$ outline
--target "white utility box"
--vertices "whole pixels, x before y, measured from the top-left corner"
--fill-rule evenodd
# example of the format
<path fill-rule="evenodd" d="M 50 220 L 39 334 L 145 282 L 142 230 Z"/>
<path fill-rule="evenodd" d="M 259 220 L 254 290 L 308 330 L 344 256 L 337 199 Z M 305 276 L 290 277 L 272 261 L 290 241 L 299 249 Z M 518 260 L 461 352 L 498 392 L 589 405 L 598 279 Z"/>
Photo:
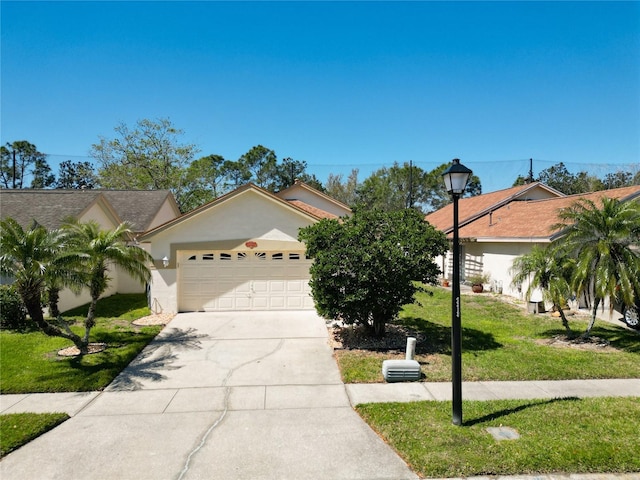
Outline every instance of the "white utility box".
<path fill-rule="evenodd" d="M 384 360 L 382 367 L 382 371 L 385 381 L 389 382 L 412 381 L 419 380 L 421 376 L 420 364 L 414 360 Z"/>

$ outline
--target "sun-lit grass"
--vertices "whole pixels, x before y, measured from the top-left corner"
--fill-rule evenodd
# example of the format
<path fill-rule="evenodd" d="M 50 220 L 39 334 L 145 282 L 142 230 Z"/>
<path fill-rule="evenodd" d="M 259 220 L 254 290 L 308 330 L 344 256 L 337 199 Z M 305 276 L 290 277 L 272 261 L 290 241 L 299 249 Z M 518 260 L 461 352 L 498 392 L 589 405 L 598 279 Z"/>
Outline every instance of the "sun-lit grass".
<path fill-rule="evenodd" d="M 110 383 L 118 374 L 155 336 L 162 328 L 158 326 L 138 327 L 131 324 L 132 320 L 149 314 L 144 293 L 139 295 L 117 295 L 101 300 L 98 304 L 98 314 L 96 325 L 92 330 L 90 341 L 107 343 L 107 348 L 103 352 L 77 357 L 62 357 L 57 355 L 58 350 L 71 346 L 71 342 L 62 338 L 50 337 L 36 330 L 24 333 L 2 330 L 0 334 L 0 370 L 2 381 L 0 385 L 0 393 L 18 393 L 83 391 L 100 390 Z M 87 306 L 63 314 L 65 318 L 77 322 L 72 328 L 78 334 L 84 331 L 81 326 Z"/>
<path fill-rule="evenodd" d="M 506 475 L 560 472 L 582 473 L 597 472 L 640 472 L 640 456 L 637 449 L 640 426 L 640 403 L 638 398 L 600 398 L 535 400 L 463 401 L 464 426 L 454 426 L 451 422 L 451 405 L 447 402 L 425 402 L 370 404 L 355 407 L 363 417 L 407 462 L 420 475 L 426 477 L 464 477 L 480 475 Z M 487 431 L 486 427 L 512 427 L 520 435 L 520 439 L 496 441 Z"/>
<path fill-rule="evenodd" d="M 0 415 L 0 457 L 2 457 L 39 436 L 55 427 L 70 417 L 65 413 L 46 413 L 42 414 L 30 413 L 17 413 L 13 414 Z"/>
<path fill-rule="evenodd" d="M 619 326 L 600 321 L 596 323 L 591 335 L 606 340 L 612 348 L 582 349 L 549 345 L 549 340 L 565 333 L 560 320 L 544 315 L 531 315 L 514 306 L 486 295 L 462 295 L 462 357 L 464 381 L 508 380 L 549 380 L 599 378 L 640 378 L 640 335 Z M 421 363 L 425 381 L 450 381 L 451 375 L 450 344 L 451 292 L 433 287 L 432 294 L 418 294 L 418 302 L 403 308 L 398 323 L 411 327 L 425 336 L 425 342 L 418 344 L 416 360 Z M 345 383 L 382 382 L 381 366 L 384 359 L 403 358 L 403 351 L 395 356 L 393 352 L 382 353 L 359 350 L 343 350 L 335 352 Z M 585 331 L 587 319 L 571 318 L 571 328 L 577 333 Z"/>

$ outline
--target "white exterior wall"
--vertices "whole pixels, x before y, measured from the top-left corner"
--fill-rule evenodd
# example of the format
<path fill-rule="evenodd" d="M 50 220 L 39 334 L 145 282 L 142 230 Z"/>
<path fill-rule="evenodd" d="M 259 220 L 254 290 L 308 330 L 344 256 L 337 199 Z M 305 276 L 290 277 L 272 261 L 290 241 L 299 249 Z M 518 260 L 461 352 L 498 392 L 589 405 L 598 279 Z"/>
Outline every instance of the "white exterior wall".
<path fill-rule="evenodd" d="M 502 285 L 502 293 L 517 298 L 524 299 L 528 284 L 521 285 L 520 291 L 516 286 L 511 285 L 512 277 L 510 270 L 514 259 L 531 251 L 534 244 L 527 242 L 484 242 L 471 242 L 462 244 L 464 258 L 460 262 L 464 262 L 465 272 L 464 276 L 466 279 L 475 274 L 486 274 L 490 277 L 489 283 L 486 287 Z M 444 257 L 437 257 L 436 262 L 444 272 L 444 277 L 450 280 L 452 276 L 452 252 L 448 251 Z"/>
<path fill-rule="evenodd" d="M 178 312 L 177 291 L 177 269 L 164 269 L 160 268 L 152 270 L 151 288 L 149 301 L 152 312 L 157 313 Z"/>
<path fill-rule="evenodd" d="M 177 252 L 172 253 L 172 244 L 207 242 L 235 239 L 258 239 L 296 242 L 299 229 L 315 223 L 312 219 L 297 213 L 257 192 L 249 190 L 225 202 L 214 206 L 164 231 L 157 233 L 151 241 L 150 252 L 154 259 L 157 269 L 153 271 L 150 295 L 152 310 L 156 306 L 161 310 L 167 312 L 178 312 L 178 298 L 177 259 L 170 257 L 177 256 Z M 171 263 L 167 269 L 162 267 L 162 260 L 165 256 L 169 258 Z"/>
<path fill-rule="evenodd" d="M 102 229 L 106 230 L 110 230 L 114 229 L 117 225 L 112 217 L 105 212 L 105 210 L 101 207 L 99 202 L 97 202 L 93 205 L 86 211 L 83 214 L 78 220 L 82 223 L 86 223 L 91 221 L 95 221 Z"/>
<path fill-rule="evenodd" d="M 156 215 L 148 227 L 149 231 L 150 230 L 171 220 L 179 216 L 180 216 L 180 212 L 176 211 L 172 203 L 167 199 L 158 211 Z"/>
<path fill-rule="evenodd" d="M 528 284 L 523 284 L 519 290 L 515 285 L 511 285 L 512 281 L 511 267 L 514 259 L 530 252 L 534 244 L 526 242 L 518 243 L 503 243 L 494 242 L 490 243 L 479 243 L 484 252 L 483 258 L 484 264 L 484 272 L 490 275 L 492 282 L 502 282 L 503 294 L 509 295 L 520 299 L 524 299 Z"/>
<path fill-rule="evenodd" d="M 133 279 L 130 275 L 123 271 L 119 268 L 116 268 L 116 271 L 113 277 L 112 283 L 115 283 L 115 288 L 118 293 L 126 294 L 141 293 L 145 292 L 145 285 L 138 280 Z"/>

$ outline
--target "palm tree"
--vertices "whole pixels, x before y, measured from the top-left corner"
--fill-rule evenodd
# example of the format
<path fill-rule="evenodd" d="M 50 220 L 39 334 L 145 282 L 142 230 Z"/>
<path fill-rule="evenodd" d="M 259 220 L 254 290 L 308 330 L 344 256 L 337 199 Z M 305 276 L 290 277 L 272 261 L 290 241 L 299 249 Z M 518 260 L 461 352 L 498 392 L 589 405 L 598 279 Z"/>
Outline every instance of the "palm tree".
<path fill-rule="evenodd" d="M 128 224 L 122 223 L 113 231 L 102 230 L 96 222 L 80 223 L 75 221 L 66 223 L 63 227 L 68 236 L 71 255 L 76 256 L 79 268 L 85 275 L 91 298 L 90 304 L 85 322 L 85 331 L 81 353 L 86 353 L 88 348 L 90 330 L 95 324 L 95 314 L 97 302 L 101 295 L 107 290 L 110 279 L 108 275 L 109 269 L 114 267 L 120 269 L 142 283 L 149 282 L 151 275 L 148 264 L 152 262 L 152 257 L 144 250 L 138 247 L 127 243 L 127 239 L 133 238 Z"/>
<path fill-rule="evenodd" d="M 584 335 L 588 337 L 595 322 L 598 307 L 605 298 L 610 297 L 610 313 L 613 309 L 613 299 L 618 299 L 627 305 L 633 304 L 635 293 L 640 290 L 640 201 L 624 201 L 603 197 L 600 209 L 592 200 L 581 199 L 559 213 L 560 223 L 553 227 L 557 229 L 563 229 L 561 240 L 566 249 L 576 260 L 576 269 L 573 279 L 573 287 L 578 294 L 590 292 L 594 299 L 591 320 Z"/>
<path fill-rule="evenodd" d="M 35 222 L 29 229 L 24 230 L 18 222 L 11 218 L 0 221 L 0 269 L 3 273 L 13 277 L 15 286 L 20 295 L 30 317 L 40 330 L 47 335 L 66 338 L 74 342 L 77 346 L 81 344 L 81 338 L 70 330 L 67 325 L 57 325 L 45 320 L 42 309 L 42 295 L 48 282 L 65 285 L 69 277 L 66 273 L 59 256 L 64 247 L 64 237 L 61 232 L 57 230 L 49 231 Z"/>
<path fill-rule="evenodd" d="M 567 319 L 562 308 L 572 293 L 570 282 L 574 265 L 572 259 L 563 256 L 557 245 L 552 244 L 546 247 L 536 246 L 528 253 L 513 260 L 512 270 L 513 275 L 512 284 L 521 284 L 528 282 L 526 296 L 529 300 L 534 289 L 541 288 L 545 300 L 551 302 L 560 315 L 564 327 L 569 335 L 571 330 Z"/>

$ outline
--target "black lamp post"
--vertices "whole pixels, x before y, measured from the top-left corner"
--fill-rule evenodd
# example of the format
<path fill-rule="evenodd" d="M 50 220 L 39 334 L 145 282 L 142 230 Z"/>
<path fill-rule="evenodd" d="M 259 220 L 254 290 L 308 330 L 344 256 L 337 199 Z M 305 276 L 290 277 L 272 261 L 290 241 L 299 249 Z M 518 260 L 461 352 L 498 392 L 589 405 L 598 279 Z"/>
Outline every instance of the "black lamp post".
<path fill-rule="evenodd" d="M 458 200 L 463 195 L 472 171 L 461 164 L 459 159 L 453 159 L 452 164 L 442 175 L 444 180 L 446 189 L 453 199 L 453 267 L 452 290 L 452 386 L 453 398 L 452 405 L 454 425 L 462 425 L 462 381 L 461 348 L 461 313 L 460 290 L 459 228 L 458 223 Z"/>

